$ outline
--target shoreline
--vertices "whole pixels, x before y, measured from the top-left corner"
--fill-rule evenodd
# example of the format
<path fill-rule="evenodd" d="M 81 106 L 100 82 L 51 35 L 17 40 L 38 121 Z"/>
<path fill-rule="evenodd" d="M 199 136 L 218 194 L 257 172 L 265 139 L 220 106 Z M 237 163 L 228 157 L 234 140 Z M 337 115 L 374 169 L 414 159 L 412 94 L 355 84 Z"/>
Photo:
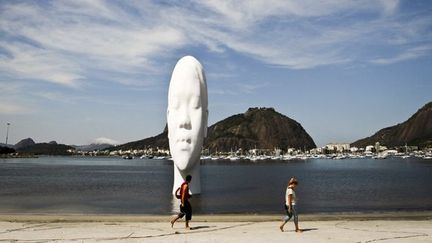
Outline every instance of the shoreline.
<path fill-rule="evenodd" d="M 53 214 L 49 213 L 45 214 L 34 214 L 21 213 L 17 214 L 0 214 L 0 221 L 7 222 L 40 222 L 48 223 L 87 222 L 167 222 L 171 219 L 172 215 L 157 215 L 117 214 Z M 387 212 L 363 213 L 359 212 L 339 213 L 327 213 L 305 214 L 299 214 L 300 221 L 338 221 L 342 220 L 349 221 L 389 220 L 432 220 L 432 211 L 422 211 L 404 212 L 394 211 L 392 212 Z M 280 221 L 284 214 L 198 214 L 193 216 L 192 222 L 259 222 Z"/>

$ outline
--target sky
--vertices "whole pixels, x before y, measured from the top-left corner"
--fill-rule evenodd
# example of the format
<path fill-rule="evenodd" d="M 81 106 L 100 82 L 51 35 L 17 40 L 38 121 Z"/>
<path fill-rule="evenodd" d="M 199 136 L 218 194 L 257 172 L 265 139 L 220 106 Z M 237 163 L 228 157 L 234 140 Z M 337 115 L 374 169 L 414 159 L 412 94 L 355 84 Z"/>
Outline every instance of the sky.
<path fill-rule="evenodd" d="M 209 126 L 229 116 L 245 112 L 250 107 L 273 107 L 279 112 L 299 122 L 319 146 L 334 142 L 350 142 L 371 135 L 380 129 L 403 122 L 432 99 L 432 2 L 416 0 L 408 1 L 384 0 L 343 1 L 339 0 L 320 1 L 310 0 L 221 1 L 201 0 L 171 1 L 127 1 L 72 0 L 68 1 L 0 1 L 0 142 L 4 142 L 9 122 L 9 144 L 14 144 L 25 138 L 31 137 L 37 142 L 55 141 L 59 143 L 80 145 L 101 142 L 124 143 L 160 134 L 166 123 L 167 95 L 170 75 L 178 59 L 186 55 L 194 55 L 203 65 L 206 73 L 209 96 Z"/>

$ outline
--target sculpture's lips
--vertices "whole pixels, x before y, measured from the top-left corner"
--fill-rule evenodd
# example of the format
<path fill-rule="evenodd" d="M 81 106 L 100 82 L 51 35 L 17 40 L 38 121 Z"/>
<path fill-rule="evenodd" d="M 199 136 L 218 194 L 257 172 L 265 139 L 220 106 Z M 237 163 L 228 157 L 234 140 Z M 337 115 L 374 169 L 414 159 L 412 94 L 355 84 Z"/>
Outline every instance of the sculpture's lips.
<path fill-rule="evenodd" d="M 181 151 L 190 151 L 191 149 L 191 139 L 189 138 L 181 138 L 183 139 L 178 139 L 177 141 L 177 145 L 178 145 Z"/>

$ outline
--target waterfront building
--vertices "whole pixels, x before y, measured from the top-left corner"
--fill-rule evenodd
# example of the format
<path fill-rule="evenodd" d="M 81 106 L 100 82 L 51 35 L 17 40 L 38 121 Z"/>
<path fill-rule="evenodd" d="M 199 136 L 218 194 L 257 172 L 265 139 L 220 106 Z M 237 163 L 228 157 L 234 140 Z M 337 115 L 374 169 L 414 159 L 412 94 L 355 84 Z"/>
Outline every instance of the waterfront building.
<path fill-rule="evenodd" d="M 340 152 L 349 151 L 350 149 L 350 144 L 348 143 L 330 143 L 325 146 L 325 150 L 326 149 L 330 151 L 336 152 Z"/>
<path fill-rule="evenodd" d="M 373 145 L 368 145 L 367 147 L 366 145 L 365 151 L 368 152 L 373 152 L 375 149 Z"/>
<path fill-rule="evenodd" d="M 381 143 L 377 142 L 375 144 L 375 151 L 378 152 L 380 151 L 380 144 Z"/>
<path fill-rule="evenodd" d="M 351 147 L 350 150 L 352 153 L 355 153 L 359 151 L 359 148 L 355 147 Z"/>

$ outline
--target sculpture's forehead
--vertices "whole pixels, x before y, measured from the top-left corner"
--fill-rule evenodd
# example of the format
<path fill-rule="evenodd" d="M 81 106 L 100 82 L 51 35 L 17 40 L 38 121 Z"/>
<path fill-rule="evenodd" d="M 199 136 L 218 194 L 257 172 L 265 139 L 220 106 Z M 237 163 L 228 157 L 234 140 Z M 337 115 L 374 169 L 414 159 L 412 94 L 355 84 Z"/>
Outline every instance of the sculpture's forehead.
<path fill-rule="evenodd" d="M 177 69 L 177 66 L 174 72 L 170 82 L 169 91 L 169 95 L 173 95 L 186 94 L 190 93 L 192 94 L 199 95 L 201 92 L 201 86 L 203 83 L 200 76 L 198 75 L 197 70 L 192 67 Z"/>

